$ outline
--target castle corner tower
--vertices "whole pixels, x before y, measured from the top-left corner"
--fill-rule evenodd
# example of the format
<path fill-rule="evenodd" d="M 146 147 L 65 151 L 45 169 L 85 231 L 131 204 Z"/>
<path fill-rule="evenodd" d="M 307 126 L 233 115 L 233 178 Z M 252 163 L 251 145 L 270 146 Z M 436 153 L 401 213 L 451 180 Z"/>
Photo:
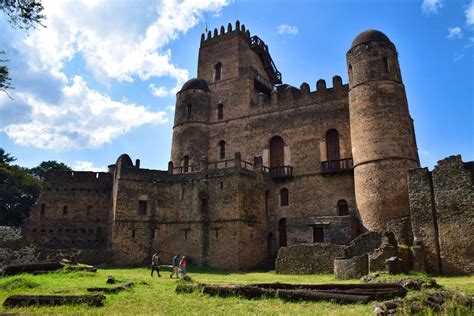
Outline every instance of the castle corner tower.
<path fill-rule="evenodd" d="M 419 162 L 412 120 L 409 113 L 405 90 L 401 76 L 396 47 L 384 33 L 374 30 L 368 30 L 358 35 L 354 40 L 351 48 L 347 53 L 347 58 L 349 77 L 349 105 L 352 149 L 354 161 L 354 177 L 356 201 L 363 225 L 371 231 L 393 230 L 400 242 L 410 242 L 406 234 L 411 235 L 409 220 L 409 203 L 407 181 L 407 170 L 419 167 Z"/>

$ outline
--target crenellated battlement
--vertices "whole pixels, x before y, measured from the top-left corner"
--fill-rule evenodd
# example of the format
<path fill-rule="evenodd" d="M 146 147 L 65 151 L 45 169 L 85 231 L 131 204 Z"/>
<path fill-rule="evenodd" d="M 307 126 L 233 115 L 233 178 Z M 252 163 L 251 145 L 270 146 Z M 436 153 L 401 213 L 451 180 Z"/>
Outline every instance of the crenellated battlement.
<path fill-rule="evenodd" d="M 314 103 L 329 102 L 327 101 L 337 100 L 348 97 L 349 84 L 342 84 L 342 78 L 337 75 L 332 78 L 332 87 L 327 87 L 325 80 L 319 79 L 316 83 L 316 90 L 312 91 L 309 84 L 305 82 L 301 84 L 299 89 L 290 85 L 284 84 L 277 86 L 275 90 L 272 91 L 270 97 L 266 94 L 260 92 L 257 96 L 257 100 L 255 106 L 260 107 L 276 106 L 277 107 L 287 107 L 307 105 Z"/>
<path fill-rule="evenodd" d="M 219 28 L 219 30 L 215 27 L 212 33 L 210 29 L 207 33 L 201 33 L 201 46 L 205 46 L 220 40 L 229 38 L 229 37 L 237 34 L 242 36 L 245 40 L 250 40 L 250 31 L 246 29 L 245 25 L 240 25 L 240 21 L 236 21 L 234 29 L 232 25 L 233 24 L 229 23 L 228 24 L 226 29 L 223 25 Z"/>
<path fill-rule="evenodd" d="M 51 171 L 46 174 L 45 179 L 45 188 L 80 188 L 101 189 L 110 188 L 112 184 L 112 175 L 107 172 L 98 172 L 76 171 Z"/>

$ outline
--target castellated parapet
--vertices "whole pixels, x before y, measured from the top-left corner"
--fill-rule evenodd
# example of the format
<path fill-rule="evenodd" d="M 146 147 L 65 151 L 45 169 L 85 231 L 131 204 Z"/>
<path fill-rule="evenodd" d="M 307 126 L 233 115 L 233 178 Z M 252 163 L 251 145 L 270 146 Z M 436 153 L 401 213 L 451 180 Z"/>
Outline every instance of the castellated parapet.
<path fill-rule="evenodd" d="M 287 247 L 288 259 L 305 253 L 322 256 L 331 249 L 341 249 L 366 230 L 394 229 L 400 242 L 411 243 L 407 171 L 419 167 L 413 124 L 409 112 L 395 47 L 383 33 L 374 31 L 360 33 L 347 55 L 350 84 L 344 84 L 340 76 L 334 76 L 331 84 L 322 79 L 295 87 L 284 83 L 264 41 L 238 22 L 234 27 L 230 24 L 201 35 L 197 77 L 186 82 L 177 94 L 171 155 L 167 171 L 144 169 L 127 154 L 122 154 L 106 173 L 69 172 L 48 174 L 41 194 L 31 213 L 27 226 L 28 238 L 42 249 L 55 249 L 59 252 L 70 249 L 106 254 L 107 261 L 115 265 L 132 265 L 148 263 L 153 252 L 160 249 L 164 265 L 177 253 L 188 256 L 192 265 L 205 265 L 228 269 L 247 269 L 257 266 L 271 268 L 279 248 Z M 309 251 L 297 246 L 303 244 L 318 245 Z M 331 260 L 320 260 L 328 270 L 332 270 Z"/>

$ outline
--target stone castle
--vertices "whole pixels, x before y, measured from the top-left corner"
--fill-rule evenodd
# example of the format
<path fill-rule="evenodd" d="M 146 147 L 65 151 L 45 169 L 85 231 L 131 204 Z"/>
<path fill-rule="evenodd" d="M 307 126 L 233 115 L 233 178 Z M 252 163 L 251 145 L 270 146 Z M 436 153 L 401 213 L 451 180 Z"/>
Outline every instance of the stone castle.
<path fill-rule="evenodd" d="M 331 88 L 322 80 L 317 80 L 315 92 L 305 82 L 298 88 L 284 84 L 265 43 L 238 23 L 201 36 L 197 77 L 186 82 L 177 94 L 171 157 L 167 171 L 140 169 L 140 162 L 124 154 L 105 172 L 51 172 L 47 174 L 44 187 L 26 225 L 26 238 L 42 249 L 65 251 L 75 250 L 84 260 L 122 265 L 147 263 L 154 250 L 160 250 L 165 258 L 177 253 L 186 254 L 193 264 L 232 269 L 248 269 L 274 260 L 279 248 L 302 244 L 348 245 L 356 236 L 367 231 L 392 231 L 399 243 L 411 246 L 414 236 L 426 246 L 425 256 L 433 264 L 426 269 L 442 273 L 442 266 L 450 268 L 446 272 L 472 272 L 473 226 L 473 163 L 462 163 L 460 156 L 448 158 L 444 165 L 457 167 L 463 184 L 456 182 L 461 206 L 453 216 L 453 204 L 434 201 L 440 196 L 443 202 L 450 197 L 439 183 L 449 182 L 452 172 L 438 172 L 440 181 L 426 169 L 420 168 L 413 122 L 410 116 L 395 45 L 382 32 L 371 30 L 363 32 L 356 37 L 346 55 L 349 83 L 344 85 L 340 76 L 333 76 Z M 463 215 L 468 217 L 460 227 L 458 218 Z M 451 249 L 457 247 L 454 258 L 450 259 Z M 447 183 L 445 190 L 454 190 Z"/>

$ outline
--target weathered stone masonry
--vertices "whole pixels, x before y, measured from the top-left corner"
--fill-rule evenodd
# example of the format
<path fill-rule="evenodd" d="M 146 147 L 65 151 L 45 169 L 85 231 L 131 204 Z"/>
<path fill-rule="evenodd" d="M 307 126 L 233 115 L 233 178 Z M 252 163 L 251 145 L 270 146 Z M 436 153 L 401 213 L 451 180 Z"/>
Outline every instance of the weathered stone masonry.
<path fill-rule="evenodd" d="M 230 269 L 244 269 L 274 261 L 277 250 L 287 245 L 289 262 L 296 259 L 289 249 L 301 254 L 309 254 L 328 271 L 333 269 L 321 256 L 333 249 L 341 249 L 361 232 L 393 230 L 398 240 L 408 244 L 412 242 L 408 193 L 407 170 L 419 167 L 413 121 L 410 117 L 395 46 L 382 32 L 371 30 L 357 36 L 347 54 L 349 84 L 343 84 L 341 76 L 333 76 L 331 88 L 321 79 L 316 82 L 316 90 L 312 92 L 309 84 L 303 82 L 299 88 L 284 84 L 265 43 L 238 22 L 201 37 L 197 77 L 186 82 L 177 94 L 170 162 L 166 171 L 143 169 L 125 153 L 104 173 L 82 172 L 51 173 L 47 175 L 44 189 L 31 213 L 27 226 L 27 238 L 42 249 L 54 250 L 79 249 L 82 256 L 98 253 L 94 258 L 118 265 L 142 264 L 148 262 L 153 251 L 161 250 L 164 258 L 170 258 L 178 252 L 189 257 L 191 263 Z M 452 242 L 445 236 L 451 222 L 443 217 L 445 206 L 443 194 L 439 192 L 439 216 L 430 217 L 431 221 L 439 230 L 443 246 Z M 369 257 L 369 265 L 381 261 L 388 252 L 383 248 Z M 315 273 L 314 265 L 310 264 L 297 273 Z M 425 188 L 420 193 L 427 203 L 432 202 Z M 313 244 L 316 248 L 297 248 L 302 244 Z M 440 257 L 448 259 L 441 246 Z M 422 202 L 418 206 L 421 210 L 427 206 Z M 425 237 L 427 246 L 432 241 Z"/>

